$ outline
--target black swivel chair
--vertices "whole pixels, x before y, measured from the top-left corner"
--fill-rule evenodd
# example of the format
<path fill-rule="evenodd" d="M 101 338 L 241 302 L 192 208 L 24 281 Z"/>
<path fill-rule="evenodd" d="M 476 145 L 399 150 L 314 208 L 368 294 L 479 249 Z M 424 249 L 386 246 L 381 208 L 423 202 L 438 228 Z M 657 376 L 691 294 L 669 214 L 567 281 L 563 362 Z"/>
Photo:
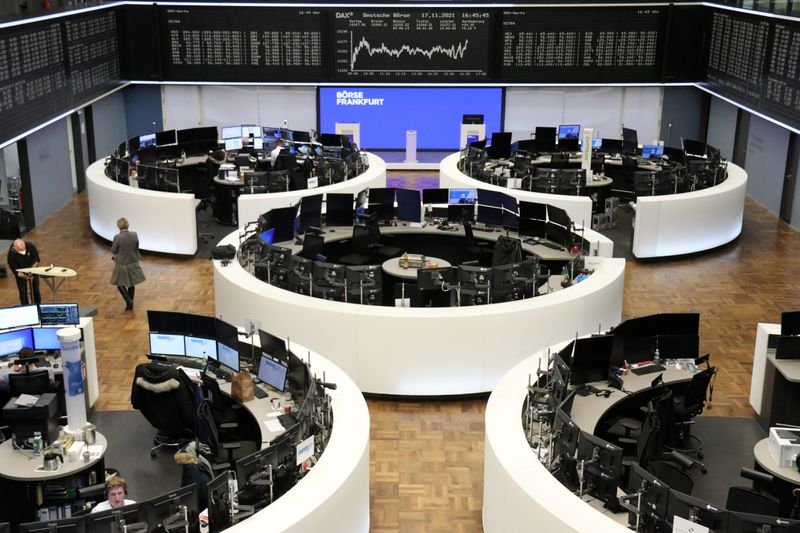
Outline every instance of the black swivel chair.
<path fill-rule="evenodd" d="M 383 259 L 387 259 L 400 256 L 402 252 L 402 248 L 382 244 L 382 235 L 377 222 L 373 217 L 367 224 L 373 244 L 377 244 L 376 252 L 379 257 Z"/>
<path fill-rule="evenodd" d="M 22 394 L 38 395 L 50 392 L 54 392 L 54 388 L 50 381 L 49 373 L 47 369 L 41 369 L 30 372 L 9 374 L 9 389 L 12 396 L 18 396 Z"/>
<path fill-rule="evenodd" d="M 215 472 L 230 469 L 234 463 L 236 459 L 256 451 L 255 441 L 246 443 L 240 440 L 237 432 L 239 428 L 238 422 L 221 420 L 230 420 L 228 408 L 217 381 L 209 376 L 202 374 L 202 386 L 196 396 L 197 408 L 196 433 L 201 445 L 200 450 L 207 449 L 206 456 Z"/>
<path fill-rule="evenodd" d="M 377 254 L 377 249 L 381 246 L 374 242 L 372 235 L 368 227 L 361 225 L 354 225 L 353 230 L 352 237 L 350 241 L 350 247 L 352 252 L 341 257 L 338 262 L 343 264 L 352 266 L 363 265 L 371 263 Z"/>
<path fill-rule="evenodd" d="M 772 475 L 746 468 L 742 468 L 740 474 L 744 478 L 749 479 L 753 481 L 753 487 L 731 486 L 729 490 L 725 507 L 730 511 L 773 516 L 778 516 L 780 512 L 780 500 L 767 492 L 758 488 L 757 485 L 766 486 L 771 485 L 774 479 Z"/>
<path fill-rule="evenodd" d="M 312 260 L 316 260 L 318 255 L 320 255 L 323 249 L 324 241 L 324 237 L 307 233 L 304 237 L 302 250 L 298 255 L 301 257 Z"/>
<path fill-rule="evenodd" d="M 707 391 L 712 380 L 717 371 L 715 367 L 710 367 L 695 374 L 685 392 L 674 395 L 673 400 L 676 432 L 670 447 L 677 451 L 688 454 L 697 454 L 698 458 L 702 459 L 703 443 L 698 437 L 690 433 L 689 428 L 694 422 L 694 417 L 702 413 L 705 406 Z M 698 446 L 692 447 L 688 446 L 690 438 L 696 442 Z"/>
<path fill-rule="evenodd" d="M 481 265 L 488 264 L 487 258 L 491 257 L 493 253 L 489 250 L 493 247 L 492 243 L 479 241 L 475 238 L 471 224 L 465 220 L 463 223 L 465 235 L 466 247 L 466 252 L 470 259 L 477 259 Z"/>
<path fill-rule="evenodd" d="M 131 397 L 132 406 L 143 414 L 150 424 L 158 430 L 158 434 L 154 437 L 154 445 L 151 449 L 151 457 L 155 457 L 159 449 L 163 446 L 179 447 L 194 438 L 193 430 L 195 415 L 195 385 L 183 371 L 174 366 L 154 361 L 137 365 L 132 386 Z"/>

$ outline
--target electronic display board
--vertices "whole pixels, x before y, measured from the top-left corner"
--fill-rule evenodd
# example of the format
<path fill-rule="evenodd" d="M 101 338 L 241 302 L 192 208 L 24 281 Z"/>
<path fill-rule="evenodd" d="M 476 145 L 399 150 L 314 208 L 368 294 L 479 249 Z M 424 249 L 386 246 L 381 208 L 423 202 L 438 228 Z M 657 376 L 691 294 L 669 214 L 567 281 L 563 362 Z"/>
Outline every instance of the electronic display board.
<path fill-rule="evenodd" d="M 553 82 L 585 82 L 624 81 L 651 82 L 660 81 L 660 52 L 662 48 L 664 9 L 656 7 L 588 8 L 549 8 L 507 9 L 502 12 L 500 78 L 510 81 Z"/>
<path fill-rule="evenodd" d="M 162 41 L 162 62 L 164 79 L 176 81 L 317 81 L 325 77 L 324 58 L 324 32 L 323 15 L 320 9 L 251 7 L 162 6 L 161 15 Z"/>
<path fill-rule="evenodd" d="M 484 9 L 448 9 L 440 8 L 429 10 L 387 8 L 376 10 L 337 10 L 334 14 L 335 42 L 335 81 L 407 82 L 446 81 L 460 82 L 488 80 L 492 47 L 492 28 L 495 12 Z"/>
<path fill-rule="evenodd" d="M 800 117 L 800 23 L 777 20 L 773 22 L 773 39 L 770 47 L 771 55 L 767 64 L 766 79 L 764 86 L 763 103 L 764 108 L 772 114 L 776 114 L 781 120 L 790 121 L 797 125 Z"/>
<path fill-rule="evenodd" d="M 72 103 L 82 102 L 103 94 L 120 83 L 120 65 L 116 16 L 116 11 L 103 11 L 66 19 L 64 24 Z"/>

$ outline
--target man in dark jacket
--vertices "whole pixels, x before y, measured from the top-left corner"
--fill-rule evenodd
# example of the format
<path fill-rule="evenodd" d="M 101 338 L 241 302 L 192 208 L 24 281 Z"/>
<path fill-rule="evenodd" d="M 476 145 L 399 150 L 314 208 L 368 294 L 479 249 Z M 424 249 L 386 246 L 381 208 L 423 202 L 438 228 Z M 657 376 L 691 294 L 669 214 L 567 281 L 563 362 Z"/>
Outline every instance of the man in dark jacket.
<path fill-rule="evenodd" d="M 28 292 L 28 288 L 30 285 L 33 298 L 33 303 L 37 304 L 41 303 L 41 298 L 39 286 L 39 277 L 28 273 L 18 272 L 19 269 L 29 268 L 38 266 L 40 259 L 37 248 L 31 243 L 27 243 L 21 239 L 17 239 L 12 243 L 7 256 L 7 263 L 14 275 L 17 283 L 21 305 L 28 305 L 30 302 Z"/>

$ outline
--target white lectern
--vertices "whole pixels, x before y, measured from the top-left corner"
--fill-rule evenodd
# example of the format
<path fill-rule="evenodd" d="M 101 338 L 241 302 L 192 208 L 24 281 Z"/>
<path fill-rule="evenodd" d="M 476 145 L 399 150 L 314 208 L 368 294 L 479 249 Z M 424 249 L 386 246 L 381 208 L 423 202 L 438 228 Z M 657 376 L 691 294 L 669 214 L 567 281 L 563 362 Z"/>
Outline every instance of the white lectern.
<path fill-rule="evenodd" d="M 460 124 L 460 149 L 466 148 L 470 142 L 478 141 L 483 139 L 487 136 L 485 134 L 486 128 L 485 124 Z"/>
<path fill-rule="evenodd" d="M 360 132 L 360 123 L 335 123 L 335 133 L 341 135 L 346 135 L 350 136 L 355 144 L 361 149 Z"/>

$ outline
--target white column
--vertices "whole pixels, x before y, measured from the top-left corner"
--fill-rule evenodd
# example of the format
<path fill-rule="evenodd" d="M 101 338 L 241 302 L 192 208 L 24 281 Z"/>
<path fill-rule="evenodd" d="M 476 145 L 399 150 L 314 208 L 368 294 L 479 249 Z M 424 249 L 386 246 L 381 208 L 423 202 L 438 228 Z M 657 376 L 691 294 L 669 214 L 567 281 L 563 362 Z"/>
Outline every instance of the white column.
<path fill-rule="evenodd" d="M 69 428 L 74 431 L 82 429 L 87 421 L 84 394 L 84 384 L 81 358 L 80 341 L 81 334 L 79 328 L 63 328 L 56 333 L 61 344 L 61 357 L 62 361 L 66 408 Z"/>

